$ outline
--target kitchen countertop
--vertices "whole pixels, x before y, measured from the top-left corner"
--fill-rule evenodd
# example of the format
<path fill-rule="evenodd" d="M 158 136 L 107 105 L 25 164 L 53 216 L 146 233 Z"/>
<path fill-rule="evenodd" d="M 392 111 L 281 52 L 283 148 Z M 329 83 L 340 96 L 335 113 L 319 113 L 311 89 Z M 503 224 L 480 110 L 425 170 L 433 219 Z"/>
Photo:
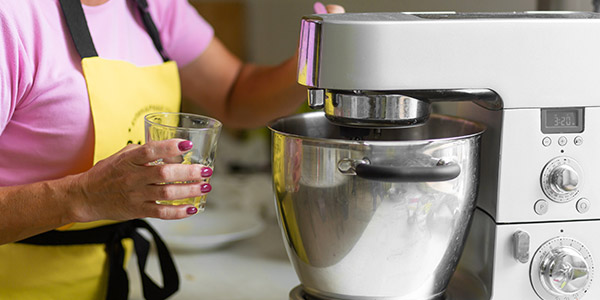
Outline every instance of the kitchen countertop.
<path fill-rule="evenodd" d="M 204 252 L 172 251 L 180 276 L 180 290 L 169 299 L 242 300 L 289 300 L 289 293 L 295 286 L 299 285 L 299 281 L 287 256 L 279 227 L 276 220 L 269 218 L 266 222 L 265 230 L 255 237 L 233 243 L 223 248 Z M 130 280 L 130 299 L 134 300 L 143 299 L 137 264 L 134 255 L 128 264 L 128 272 Z M 151 252 L 148 260 L 147 271 L 156 282 L 162 282 L 158 270 L 158 261 L 155 253 Z"/>

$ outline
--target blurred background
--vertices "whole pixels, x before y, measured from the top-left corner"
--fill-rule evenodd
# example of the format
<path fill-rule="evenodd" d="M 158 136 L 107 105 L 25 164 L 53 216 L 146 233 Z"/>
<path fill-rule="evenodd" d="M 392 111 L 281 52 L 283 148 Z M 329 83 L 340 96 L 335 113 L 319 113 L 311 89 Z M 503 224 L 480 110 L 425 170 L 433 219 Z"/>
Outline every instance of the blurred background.
<path fill-rule="evenodd" d="M 301 16 L 311 14 L 314 0 L 188 0 L 214 28 L 217 35 L 232 52 L 245 61 L 262 64 L 278 64 L 291 56 L 296 50 Z M 269 133 L 266 128 L 242 131 L 225 128 L 219 143 L 214 177 L 211 181 L 214 188 L 208 199 L 208 206 L 232 206 L 246 210 L 254 210 L 266 217 L 275 217 L 270 175 L 270 148 Z M 432 11 L 481 12 L 504 11 L 556 10 L 569 11 L 593 11 L 592 0 L 396 0 L 338 0 L 333 2 L 324 2 L 324 4 L 336 3 L 344 6 L 347 12 Z M 184 110 L 199 113 L 203 113 L 197 108 L 184 101 Z"/>
<path fill-rule="evenodd" d="M 215 28 L 217 34 L 234 53 L 247 60 L 263 64 L 276 64 L 289 57 L 295 50 L 297 42 L 300 19 L 303 15 L 312 14 L 313 0 L 189 0 Z M 592 0 L 414 0 L 339 0 L 331 2 L 322 2 L 326 4 L 334 3 L 344 6 L 348 12 L 418 11 L 450 11 L 471 12 L 551 10 L 592 11 Z"/>

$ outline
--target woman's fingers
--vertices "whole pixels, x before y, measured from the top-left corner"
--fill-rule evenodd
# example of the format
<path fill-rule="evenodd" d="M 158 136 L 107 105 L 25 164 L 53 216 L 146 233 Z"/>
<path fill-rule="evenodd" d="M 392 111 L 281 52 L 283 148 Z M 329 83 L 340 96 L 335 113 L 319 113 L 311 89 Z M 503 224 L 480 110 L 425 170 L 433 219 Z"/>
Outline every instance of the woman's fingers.
<path fill-rule="evenodd" d="M 212 186 L 208 183 L 204 182 L 197 182 L 193 183 L 182 183 L 162 184 L 150 185 L 145 188 L 143 192 L 145 199 L 150 200 L 175 200 L 188 198 L 199 197 L 206 194 L 212 190 Z"/>
<path fill-rule="evenodd" d="M 338 5 L 332 4 L 325 6 L 323 3 L 319 2 L 315 2 L 313 6 L 314 13 L 317 14 L 325 14 L 329 13 L 333 14 L 338 13 L 345 13 L 345 9 L 342 6 Z"/>
<path fill-rule="evenodd" d="M 180 205 L 178 206 L 157 204 L 152 202 L 148 202 L 143 204 L 142 209 L 145 216 L 149 217 L 162 219 L 166 220 L 170 220 L 181 219 L 188 217 L 197 213 L 198 209 L 191 205 Z"/>
<path fill-rule="evenodd" d="M 192 149 L 193 145 L 190 141 L 179 139 L 168 139 L 170 140 L 156 141 L 151 141 L 139 147 L 137 147 L 123 153 L 124 158 L 128 159 L 134 164 L 142 166 L 164 158 L 170 158 L 181 155 L 186 152 Z"/>
<path fill-rule="evenodd" d="M 148 170 L 144 173 L 143 180 L 150 184 L 177 182 L 183 182 L 202 181 L 208 178 L 212 175 L 212 169 L 198 164 L 193 164 L 189 165 L 185 164 L 164 164 L 162 165 L 149 166 L 145 168 Z"/>
<path fill-rule="evenodd" d="M 324 4 L 320 2 L 315 2 L 313 6 L 314 13 L 317 14 L 326 14 L 327 12 L 327 10 Z"/>
<path fill-rule="evenodd" d="M 333 14 L 340 13 L 345 13 L 345 8 L 339 5 L 332 4 L 326 6 L 327 13 Z"/>

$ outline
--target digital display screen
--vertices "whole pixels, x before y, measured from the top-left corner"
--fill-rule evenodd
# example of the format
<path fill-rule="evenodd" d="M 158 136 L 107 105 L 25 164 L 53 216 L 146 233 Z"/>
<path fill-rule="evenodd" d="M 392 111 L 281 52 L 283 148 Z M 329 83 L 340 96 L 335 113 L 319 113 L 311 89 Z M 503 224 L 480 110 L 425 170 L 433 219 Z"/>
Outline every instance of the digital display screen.
<path fill-rule="evenodd" d="M 546 123 L 547 128 L 570 127 L 576 127 L 579 123 L 577 119 L 577 112 L 573 111 L 553 111 L 547 112 Z"/>
<path fill-rule="evenodd" d="M 563 108 L 559 109 L 542 109 L 542 133 L 579 133 L 583 132 L 584 112 L 583 108 Z"/>

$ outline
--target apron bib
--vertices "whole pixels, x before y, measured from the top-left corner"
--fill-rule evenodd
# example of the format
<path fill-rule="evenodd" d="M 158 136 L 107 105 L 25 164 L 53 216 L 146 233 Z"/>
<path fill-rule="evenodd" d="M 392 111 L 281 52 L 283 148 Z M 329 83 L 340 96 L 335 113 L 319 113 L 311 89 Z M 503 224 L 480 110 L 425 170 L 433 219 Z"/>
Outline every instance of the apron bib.
<path fill-rule="evenodd" d="M 166 247 L 156 232 L 143 220 L 133 220 L 128 222 L 103 221 L 71 224 L 52 231 L 35 236 L 16 243 L 0 246 L 0 299 L 127 299 L 128 282 L 124 267 L 133 245 L 137 254 L 145 299 L 164 299 L 178 290 L 179 283 L 176 269 Z M 95 141 L 93 164 L 119 151 L 128 144 L 144 144 L 144 115 L 154 112 L 177 112 L 180 108 L 180 85 L 176 63 L 165 56 L 157 30 L 150 16 L 146 0 L 135 0 L 145 26 L 164 62 L 156 66 L 138 67 L 128 62 L 99 58 L 95 48 L 87 24 L 80 0 L 60 0 L 61 7 L 76 48 L 82 59 L 82 67 L 87 87 L 94 126 Z M 156 244 L 164 280 L 164 288 L 161 288 L 146 275 L 144 269 L 150 244 L 135 230 L 139 227 L 150 232 Z"/>

